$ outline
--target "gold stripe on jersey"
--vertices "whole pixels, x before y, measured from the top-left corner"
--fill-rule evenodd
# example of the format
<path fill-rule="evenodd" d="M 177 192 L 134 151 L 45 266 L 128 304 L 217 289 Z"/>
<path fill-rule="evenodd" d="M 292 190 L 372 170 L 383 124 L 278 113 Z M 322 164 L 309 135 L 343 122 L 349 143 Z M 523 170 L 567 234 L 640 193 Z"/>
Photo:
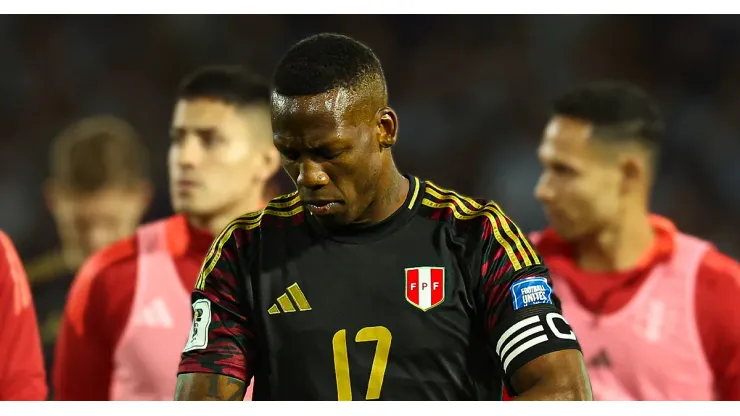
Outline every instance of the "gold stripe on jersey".
<path fill-rule="evenodd" d="M 429 207 L 438 209 L 441 208 L 450 208 L 455 218 L 462 220 L 468 220 L 483 216 L 489 219 L 492 228 L 494 237 L 499 244 L 504 248 L 515 270 L 520 270 L 522 266 L 511 245 L 501 234 L 493 215 L 499 215 L 494 211 L 492 206 L 487 206 L 480 210 L 472 214 L 468 215 L 460 213 L 460 203 L 451 201 L 441 202 L 435 202 L 427 198 L 423 198 L 422 204 Z M 531 260 L 527 257 L 522 256 L 526 266 L 532 265 Z M 524 253 L 521 249 L 519 253 Z"/>
<path fill-rule="evenodd" d="M 269 206 L 276 208 L 282 208 L 289 207 L 295 204 L 299 199 L 297 190 L 294 192 L 276 197 L 268 203 L 268 207 Z"/>
<path fill-rule="evenodd" d="M 513 231 L 509 225 L 506 217 L 495 203 L 491 203 L 486 205 L 493 209 L 489 209 L 496 217 L 509 238 L 514 244 L 521 255 L 526 267 L 532 264 L 529 254 L 521 242 L 520 238 Z M 471 205 L 478 211 L 484 208 L 478 203 L 470 198 L 465 198 L 453 191 L 441 190 L 452 195 L 443 195 L 435 189 L 442 190 L 433 184 L 428 189 L 428 193 L 434 197 L 443 200 L 448 199 L 459 203 L 459 208 L 466 214 L 471 215 L 477 212 L 470 209 L 462 203 L 463 199 Z M 494 237 L 497 228 L 496 223 L 492 221 L 492 227 L 494 230 Z M 539 262 L 535 254 L 535 265 Z M 496 236 L 497 242 L 499 240 Z"/>
<path fill-rule="evenodd" d="M 408 207 L 409 210 L 413 209 L 413 207 L 418 196 L 420 184 L 418 178 L 414 176 L 413 178 L 414 182 L 414 192 L 409 202 Z"/>
<path fill-rule="evenodd" d="M 483 206 L 472 198 L 466 197 L 452 190 L 447 189 L 439 186 L 433 182 L 427 180 L 427 191 L 432 195 L 444 194 L 448 194 L 455 197 L 460 201 L 465 201 L 475 209 L 481 209 Z"/>
<path fill-rule="evenodd" d="M 220 258 L 223 247 L 230 238 L 234 230 L 238 228 L 248 229 L 256 228 L 261 223 L 262 211 L 255 213 L 246 215 L 231 222 L 222 232 L 213 243 L 205 259 L 196 283 L 196 289 L 200 290 L 204 290 L 206 277 L 212 272 Z"/>
<path fill-rule="evenodd" d="M 423 198 L 422 204 L 429 207 L 438 209 L 443 208 L 450 208 L 455 218 L 462 220 L 468 220 L 483 216 L 489 219 L 493 232 L 494 237 L 499 244 L 504 248 L 515 270 L 521 269 L 522 265 L 514 252 L 510 243 L 502 236 L 500 231 L 492 214 L 497 215 L 491 206 L 487 206 L 483 209 L 472 214 L 468 215 L 460 213 L 460 204 L 451 200 L 444 202 L 435 202 L 427 198 Z M 526 266 L 532 265 L 531 260 L 527 257 L 523 257 Z"/>
<path fill-rule="evenodd" d="M 220 241 L 225 234 L 231 226 L 238 222 L 243 222 L 257 218 L 261 215 L 261 210 L 256 212 L 248 213 L 236 219 L 227 225 L 227 226 L 219 235 L 214 241 L 211 246 L 204 260 L 204 265 L 211 259 L 216 249 L 216 242 Z"/>
<path fill-rule="evenodd" d="M 533 260 L 535 264 L 540 264 L 542 263 L 533 247 L 531 245 L 528 239 L 523 234 L 520 228 L 517 225 L 517 232 L 521 242 L 524 244 L 531 255 Z M 498 210 L 503 214 L 503 212 L 498 205 L 494 203 Z"/>
<path fill-rule="evenodd" d="M 259 227 L 264 215 L 269 215 L 281 217 L 291 217 L 303 211 L 303 207 L 300 203 L 300 199 L 296 197 L 289 200 L 290 204 L 287 202 L 279 202 L 279 197 L 269 203 L 264 210 L 244 215 L 231 222 L 217 238 L 212 245 L 205 259 L 196 283 L 196 289 L 201 290 L 205 290 L 205 282 L 207 277 L 213 270 L 216 266 L 221 255 L 224 246 L 236 229 L 250 230 Z M 293 208 L 289 210 L 285 209 Z"/>
<path fill-rule="evenodd" d="M 527 251 L 536 264 L 541 264 L 541 261 L 526 237 L 524 236 L 519 228 L 515 226 L 516 232 L 516 236 L 508 223 L 514 223 L 494 201 L 485 204 L 493 206 L 497 216 L 500 220 L 502 216 L 508 221 L 501 221 L 505 232 L 513 241 L 522 255 L 523 259 L 527 259 Z M 477 210 L 482 209 L 483 205 L 471 198 L 463 196 L 456 192 L 451 190 L 444 189 L 433 183 L 428 182 L 428 188 L 437 192 L 437 196 L 430 192 L 431 195 L 437 197 L 442 193 L 451 194 L 473 206 Z M 525 249 L 522 244 L 527 248 Z"/>

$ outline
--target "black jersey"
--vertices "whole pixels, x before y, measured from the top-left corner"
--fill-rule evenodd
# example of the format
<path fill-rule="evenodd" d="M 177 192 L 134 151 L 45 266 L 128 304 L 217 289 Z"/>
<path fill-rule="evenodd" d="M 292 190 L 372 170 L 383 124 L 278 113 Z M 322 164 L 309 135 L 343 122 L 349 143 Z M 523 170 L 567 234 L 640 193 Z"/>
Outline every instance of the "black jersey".
<path fill-rule="evenodd" d="M 510 375 L 533 358 L 558 350 L 580 348 L 561 312 L 546 268 L 523 234 L 495 203 L 468 198 L 411 176 L 407 200 L 395 214 L 377 225 L 348 227 L 340 234 L 326 232 L 294 193 L 274 199 L 263 211 L 243 216 L 231 223 L 213 244 L 193 293 L 194 324 L 178 372 L 222 373 L 248 382 L 254 376 L 253 400 L 499 400 Z"/>

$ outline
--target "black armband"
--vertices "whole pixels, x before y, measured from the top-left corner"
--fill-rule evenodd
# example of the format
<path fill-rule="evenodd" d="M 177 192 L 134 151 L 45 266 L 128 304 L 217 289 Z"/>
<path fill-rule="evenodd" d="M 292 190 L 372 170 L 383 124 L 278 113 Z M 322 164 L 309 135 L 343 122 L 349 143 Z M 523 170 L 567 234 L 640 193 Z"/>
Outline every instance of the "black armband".
<path fill-rule="evenodd" d="M 497 329 L 492 340 L 495 354 L 507 379 L 525 364 L 540 356 L 557 351 L 571 349 L 581 350 L 576 336 L 558 308 L 549 304 L 543 304 L 523 308 L 516 311 L 508 318 L 496 325 Z"/>

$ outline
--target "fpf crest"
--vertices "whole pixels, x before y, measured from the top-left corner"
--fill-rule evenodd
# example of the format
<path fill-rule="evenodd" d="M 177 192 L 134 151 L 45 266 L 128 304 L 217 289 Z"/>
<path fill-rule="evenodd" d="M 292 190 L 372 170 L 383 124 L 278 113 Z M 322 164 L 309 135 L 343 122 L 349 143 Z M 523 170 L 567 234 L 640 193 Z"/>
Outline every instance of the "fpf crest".
<path fill-rule="evenodd" d="M 445 296 L 445 271 L 444 267 L 416 267 L 405 269 L 405 295 L 406 299 L 409 303 L 423 311 L 427 311 L 443 303 Z"/>

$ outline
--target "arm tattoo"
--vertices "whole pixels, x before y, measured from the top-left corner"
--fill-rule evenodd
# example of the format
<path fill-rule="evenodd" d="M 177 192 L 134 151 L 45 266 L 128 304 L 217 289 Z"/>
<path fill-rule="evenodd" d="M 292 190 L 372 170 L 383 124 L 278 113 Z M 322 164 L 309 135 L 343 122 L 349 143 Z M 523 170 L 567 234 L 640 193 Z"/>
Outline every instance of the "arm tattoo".
<path fill-rule="evenodd" d="M 188 373 L 186 374 L 180 374 L 178 378 L 175 396 L 175 401 L 243 401 L 246 391 L 246 383 L 233 377 L 215 374 L 197 373 Z"/>

